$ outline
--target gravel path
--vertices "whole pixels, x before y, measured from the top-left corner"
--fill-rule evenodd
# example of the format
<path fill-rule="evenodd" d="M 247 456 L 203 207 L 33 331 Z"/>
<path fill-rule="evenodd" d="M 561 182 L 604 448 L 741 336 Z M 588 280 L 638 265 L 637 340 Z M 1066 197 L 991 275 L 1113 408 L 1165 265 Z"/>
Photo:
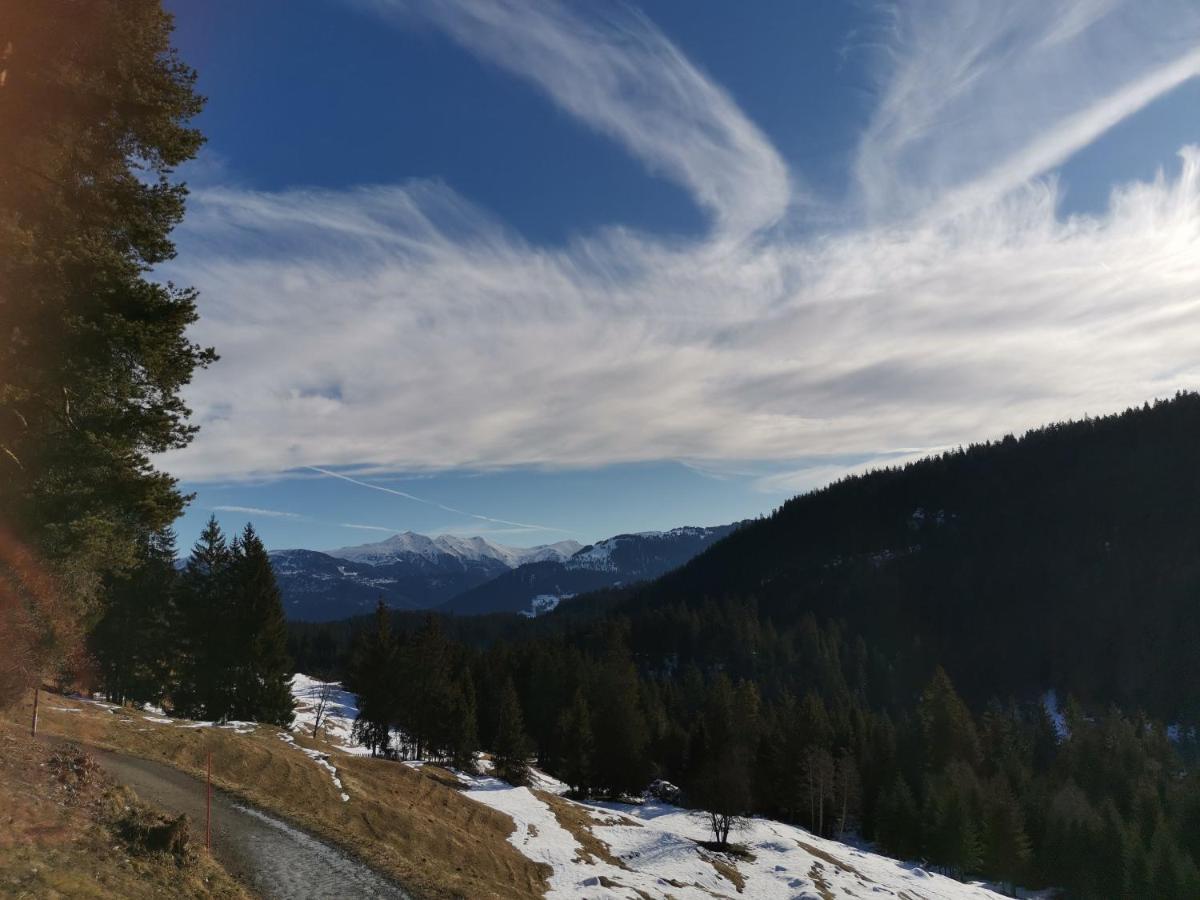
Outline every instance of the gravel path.
<path fill-rule="evenodd" d="M 264 898 L 311 898 L 315 900 L 342 900 L 346 898 L 400 898 L 408 900 L 409 895 L 379 874 L 342 851 L 281 820 L 214 788 L 212 800 L 212 854 L 227 870 Z M 205 817 L 205 783 L 167 765 L 88 747 L 88 751 L 117 780 L 132 787 L 141 798 L 173 814 L 186 813 L 191 821 L 193 840 L 203 841 Z"/>

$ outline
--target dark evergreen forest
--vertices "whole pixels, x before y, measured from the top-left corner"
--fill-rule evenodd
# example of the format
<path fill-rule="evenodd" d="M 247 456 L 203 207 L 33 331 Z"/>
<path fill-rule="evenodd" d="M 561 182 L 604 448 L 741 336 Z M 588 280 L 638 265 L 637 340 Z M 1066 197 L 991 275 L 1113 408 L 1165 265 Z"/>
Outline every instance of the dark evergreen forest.
<path fill-rule="evenodd" d="M 175 564 L 175 536 L 168 528 L 153 534 L 142 544 L 137 566 L 107 582 L 100 616 L 89 637 L 89 649 L 98 669 L 96 681 L 111 701 L 166 704 L 175 712 L 191 718 L 216 721 L 245 720 L 290 724 L 294 716 L 289 681 L 293 668 L 287 649 L 287 631 L 279 593 L 263 542 L 250 524 L 230 542 L 212 517 L 181 570 Z"/>
<path fill-rule="evenodd" d="M 1197 607 L 1200 596 L 1200 472 L 1200 395 L 1183 395 L 1117 415 L 1056 425 L 839 482 L 788 502 L 769 517 L 750 523 L 683 568 L 647 586 L 578 598 L 533 623 L 503 616 L 456 620 L 411 614 L 290 629 L 299 669 L 345 674 L 364 700 L 364 720 L 397 727 L 426 754 L 460 760 L 466 734 L 510 765 L 527 750 L 585 797 L 639 792 L 654 777 L 679 785 L 687 802 L 728 818 L 758 813 L 798 823 L 824 835 L 859 834 L 899 857 L 921 859 L 950 873 L 1033 887 L 1053 884 L 1075 897 L 1200 896 L 1200 778 L 1196 773 L 1200 703 Z M 420 710 L 426 697 L 443 697 L 432 716 Z M 1046 708 L 1050 690 L 1062 709 L 1056 720 Z M 412 753 L 417 748 L 379 745 L 380 752 Z"/>

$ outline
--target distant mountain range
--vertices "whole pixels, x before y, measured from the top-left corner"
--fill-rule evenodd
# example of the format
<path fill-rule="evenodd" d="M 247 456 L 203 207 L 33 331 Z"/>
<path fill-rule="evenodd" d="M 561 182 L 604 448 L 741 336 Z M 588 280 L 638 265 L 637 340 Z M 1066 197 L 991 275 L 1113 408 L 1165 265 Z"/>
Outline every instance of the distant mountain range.
<path fill-rule="evenodd" d="M 684 527 L 668 531 L 619 535 L 586 547 L 571 540 L 525 548 L 495 544 L 481 537 L 428 536 L 406 531 L 383 541 L 322 552 L 304 549 L 279 550 L 270 554 L 289 619 L 312 621 L 329 621 L 368 613 L 381 597 L 391 608 L 412 610 L 430 608 L 461 614 L 512 612 L 536 615 L 554 608 L 560 600 L 590 590 L 652 579 L 683 564 L 736 527 L 732 525 L 715 527 Z"/>
<path fill-rule="evenodd" d="M 554 608 L 560 600 L 591 590 L 653 579 L 686 563 L 710 545 L 735 529 L 735 524 L 715 527 L 683 527 L 668 531 L 618 535 L 581 549 L 567 559 L 549 559 L 526 563 L 476 587 L 458 594 L 440 607 L 442 611 L 460 614 L 478 614 L 501 611 L 519 612 L 528 615 L 537 615 Z"/>
<path fill-rule="evenodd" d="M 575 554 L 582 546 L 578 541 L 569 540 L 526 548 L 495 544 L 481 537 L 460 537 L 444 534 L 435 538 L 409 531 L 392 536 L 381 542 L 352 546 L 329 551 L 327 555 L 340 559 L 377 566 L 413 563 L 418 558 L 434 563 L 444 563 L 447 556 L 466 564 L 480 564 L 497 563 L 507 570 L 527 563 L 549 560 L 561 561 Z"/>

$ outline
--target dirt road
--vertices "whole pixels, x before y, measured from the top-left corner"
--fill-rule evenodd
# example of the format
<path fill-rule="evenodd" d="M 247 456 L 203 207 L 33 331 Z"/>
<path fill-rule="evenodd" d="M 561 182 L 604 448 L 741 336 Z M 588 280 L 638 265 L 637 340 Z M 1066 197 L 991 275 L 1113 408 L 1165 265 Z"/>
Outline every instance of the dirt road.
<path fill-rule="evenodd" d="M 354 898 L 410 898 L 399 887 L 344 852 L 215 788 L 212 797 L 212 853 L 225 868 L 257 893 L 266 898 L 311 898 L 315 900 Z M 141 798 L 174 814 L 187 813 L 196 839 L 204 840 L 205 796 L 203 783 L 167 765 L 88 747 L 89 751 L 115 779 L 133 788 Z"/>

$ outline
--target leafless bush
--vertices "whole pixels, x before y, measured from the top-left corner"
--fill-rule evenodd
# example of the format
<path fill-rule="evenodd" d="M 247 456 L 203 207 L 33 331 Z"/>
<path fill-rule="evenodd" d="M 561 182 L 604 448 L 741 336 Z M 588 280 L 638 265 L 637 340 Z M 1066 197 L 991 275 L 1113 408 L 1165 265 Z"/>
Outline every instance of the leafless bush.
<path fill-rule="evenodd" d="M 326 716 L 331 701 L 337 688 L 337 684 L 324 679 L 317 691 L 312 737 L 316 739 L 320 727 Z"/>
<path fill-rule="evenodd" d="M 55 580 L 38 561 L 32 552 L 6 529 L 0 526 L 0 648 L 0 709 L 12 706 L 47 673 L 60 671 L 78 658 L 82 648 L 82 633 L 78 617 L 72 616 Z"/>

